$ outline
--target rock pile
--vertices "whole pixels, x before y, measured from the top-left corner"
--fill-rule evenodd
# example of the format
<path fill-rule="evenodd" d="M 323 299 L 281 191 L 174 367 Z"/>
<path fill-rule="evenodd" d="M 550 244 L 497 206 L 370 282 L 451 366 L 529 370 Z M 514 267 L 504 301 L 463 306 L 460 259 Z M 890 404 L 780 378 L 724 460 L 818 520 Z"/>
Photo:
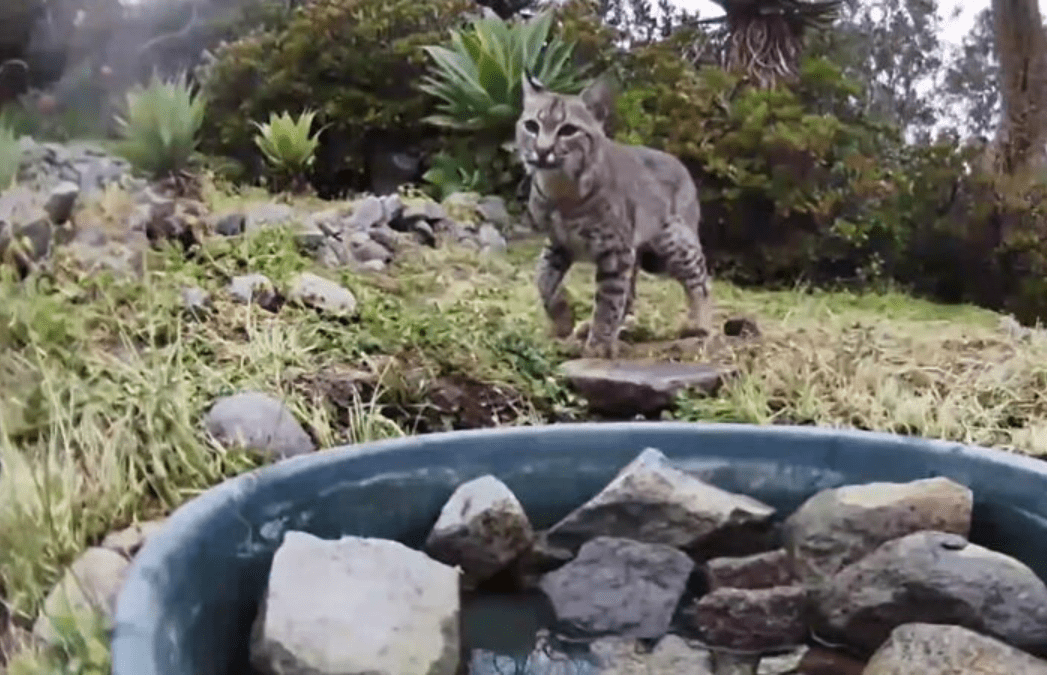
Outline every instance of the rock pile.
<path fill-rule="evenodd" d="M 130 274 L 142 273 L 144 253 L 151 247 L 171 240 L 187 251 L 211 237 L 235 237 L 278 226 L 292 228 L 300 246 L 326 268 L 349 268 L 360 272 L 384 270 L 397 257 L 414 247 L 453 244 L 488 253 L 502 253 L 508 245 L 503 234 L 514 227 L 502 199 L 461 192 L 449 196 L 442 205 L 425 197 L 394 194 L 381 197 L 366 195 L 353 201 L 332 202 L 320 210 L 271 201 L 212 214 L 202 202 L 166 196 L 162 188 L 132 176 L 129 163 L 89 143 L 39 143 L 26 138 L 16 187 L 0 194 L 0 255 L 16 266 L 23 276 L 50 259 L 57 248 L 65 250 L 73 261 L 88 271 L 103 269 Z M 105 188 L 119 186 L 133 203 L 126 213 L 109 215 L 118 222 L 101 222 L 97 216 L 88 216 L 82 207 L 97 200 Z"/>
<path fill-rule="evenodd" d="M 280 550 L 301 548 L 305 540 L 317 564 L 332 565 L 321 574 L 305 557 L 290 566 L 274 564 L 269 593 L 298 598 L 294 603 L 267 603 L 254 638 L 254 665 L 266 673 L 459 673 L 595 673 L 717 673 L 834 675 L 1047 673 L 1047 662 L 1036 657 L 1047 650 L 1047 587 L 1028 567 L 1012 558 L 968 542 L 973 499 L 970 489 L 944 478 L 847 486 L 819 492 L 777 526 L 775 509 L 752 498 L 724 491 L 673 465 L 661 451 L 646 449 L 597 494 L 545 531 L 535 532 L 522 505 L 505 484 L 489 474 L 465 483 L 449 497 L 421 553 L 392 543 L 351 537 L 327 542 L 290 532 Z M 546 599 L 556 620 L 534 636 L 534 650 L 525 660 L 477 648 L 461 654 L 454 622 L 472 590 L 483 593 L 489 580 L 507 575 L 519 589 L 537 589 Z M 334 586 L 349 600 L 372 588 L 385 599 L 368 608 L 368 627 L 352 621 L 354 601 L 342 601 L 339 609 L 301 600 L 329 594 Z M 300 627 L 276 651 L 268 625 Z M 344 654 L 356 654 L 352 669 L 337 665 Z M 393 638 L 398 630 L 415 636 L 406 643 Z M 838 650 L 811 645 L 812 641 L 838 645 Z"/>

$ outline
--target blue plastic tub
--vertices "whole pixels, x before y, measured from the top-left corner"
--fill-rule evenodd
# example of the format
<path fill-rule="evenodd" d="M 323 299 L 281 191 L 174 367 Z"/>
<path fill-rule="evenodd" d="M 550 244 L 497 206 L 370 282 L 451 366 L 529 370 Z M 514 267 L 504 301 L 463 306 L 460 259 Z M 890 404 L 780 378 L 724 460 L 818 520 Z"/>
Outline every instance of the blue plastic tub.
<path fill-rule="evenodd" d="M 296 458 L 237 477 L 211 489 L 180 508 L 137 556 L 119 599 L 113 645 L 113 675 L 238 675 L 246 672 L 249 631 L 263 593 L 273 554 L 287 529 L 304 530 L 328 539 L 347 534 L 391 538 L 419 547 L 446 499 L 460 483 L 488 472 L 500 478 L 516 493 L 537 527 L 547 527 L 597 492 L 645 447 L 657 447 L 681 467 L 700 471 L 703 478 L 725 489 L 748 494 L 775 506 L 783 517 L 820 489 L 877 480 L 902 481 L 944 475 L 970 487 L 976 496 L 972 540 L 1017 557 L 1047 580 L 1047 463 L 994 450 L 892 435 L 803 427 L 635 422 L 607 424 L 576 424 L 443 433 L 342 448 Z"/>

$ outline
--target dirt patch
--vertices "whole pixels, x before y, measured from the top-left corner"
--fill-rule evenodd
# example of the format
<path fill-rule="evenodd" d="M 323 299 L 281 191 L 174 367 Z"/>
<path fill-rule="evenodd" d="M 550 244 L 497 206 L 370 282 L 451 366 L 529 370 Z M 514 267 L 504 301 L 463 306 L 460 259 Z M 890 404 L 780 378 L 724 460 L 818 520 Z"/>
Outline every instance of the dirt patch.
<path fill-rule="evenodd" d="M 531 407 L 522 395 L 507 385 L 484 382 L 463 374 L 454 374 L 438 377 L 425 383 L 412 401 L 401 401 L 394 405 L 383 405 L 383 413 L 415 433 L 424 433 L 448 430 L 488 428 L 510 423 L 527 414 Z"/>

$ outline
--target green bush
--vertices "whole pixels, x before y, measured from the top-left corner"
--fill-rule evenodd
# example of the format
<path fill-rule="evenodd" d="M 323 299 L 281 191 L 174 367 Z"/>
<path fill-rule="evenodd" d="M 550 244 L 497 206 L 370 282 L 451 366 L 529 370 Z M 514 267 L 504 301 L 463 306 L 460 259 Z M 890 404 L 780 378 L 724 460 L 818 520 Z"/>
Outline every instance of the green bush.
<path fill-rule="evenodd" d="M 258 131 L 254 139 L 256 145 L 265 157 L 271 170 L 275 188 L 280 189 L 289 184 L 295 192 L 300 192 L 306 185 L 306 173 L 315 161 L 315 154 L 319 141 L 318 137 L 322 129 L 311 134 L 312 125 L 316 115 L 316 111 L 306 110 L 296 119 L 286 112 L 279 115 L 271 112 L 268 123 L 254 123 Z"/>
<path fill-rule="evenodd" d="M 471 0 L 316 0 L 298 7 L 282 27 L 259 31 L 219 49 L 203 86 L 209 97 L 210 112 L 205 129 L 205 147 L 212 152 L 231 156 L 258 170 L 262 159 L 252 140 L 255 130 L 250 120 L 266 119 L 271 112 L 317 109 L 317 120 L 328 125 L 318 152 L 317 171 L 322 180 L 362 188 L 366 170 L 361 159 L 369 139 L 384 132 L 400 137 L 422 138 L 433 131 L 424 129 L 421 120 L 433 111 L 433 100 L 416 88 L 427 59 L 421 46 L 443 42 L 451 27 L 459 25 L 474 6 Z"/>
<path fill-rule="evenodd" d="M 163 80 L 155 73 L 148 86 L 132 88 L 126 95 L 127 111 L 118 121 L 123 139 L 119 147 L 121 152 L 135 168 L 157 178 L 166 177 L 186 170 L 197 148 L 206 105 L 205 100 L 189 83 L 184 73 L 170 80 Z"/>

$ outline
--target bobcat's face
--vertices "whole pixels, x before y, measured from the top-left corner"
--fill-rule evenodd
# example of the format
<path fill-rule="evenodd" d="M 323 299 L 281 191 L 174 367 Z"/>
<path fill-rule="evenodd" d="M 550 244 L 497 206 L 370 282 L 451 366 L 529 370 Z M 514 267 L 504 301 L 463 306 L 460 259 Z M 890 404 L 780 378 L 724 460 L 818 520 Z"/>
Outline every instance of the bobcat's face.
<path fill-rule="evenodd" d="M 523 111 L 516 125 L 516 139 L 519 156 L 529 172 L 559 172 L 576 179 L 586 167 L 597 143 L 605 136 L 600 121 L 581 96 L 562 95 L 539 88 L 525 78 L 524 85 Z"/>

